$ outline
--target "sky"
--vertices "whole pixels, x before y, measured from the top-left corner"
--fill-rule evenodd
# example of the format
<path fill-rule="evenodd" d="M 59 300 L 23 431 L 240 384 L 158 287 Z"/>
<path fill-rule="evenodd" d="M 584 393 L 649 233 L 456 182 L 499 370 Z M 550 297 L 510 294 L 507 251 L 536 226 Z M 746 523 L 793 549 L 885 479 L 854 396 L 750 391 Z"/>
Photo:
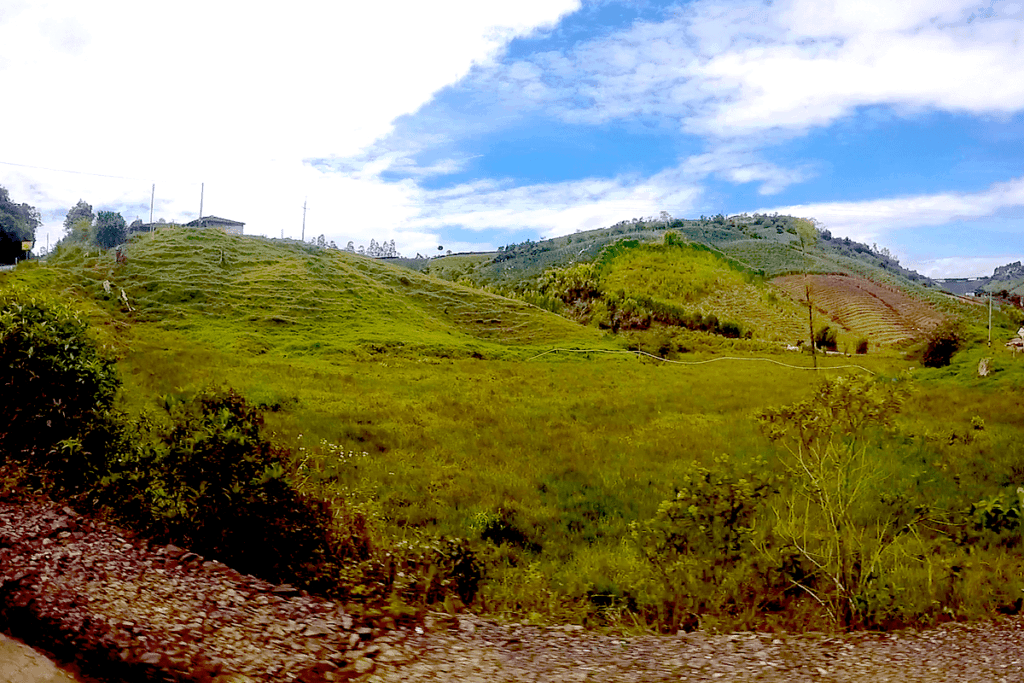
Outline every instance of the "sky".
<path fill-rule="evenodd" d="M 238 2 L 196 0 L 152 4 L 125 0 L 0 0 L 0 80 L 6 88 L 0 119 L 0 185 L 43 214 L 36 245 L 56 244 L 67 212 L 79 199 L 132 220 L 153 218 L 186 223 L 202 213 L 245 222 L 245 233 L 294 238 L 323 236 L 340 244 L 393 240 L 402 255 L 488 250 L 510 243 L 568 234 L 667 211 L 676 217 L 763 212 L 813 218 L 834 234 L 889 248 L 905 266 L 935 278 L 989 275 L 995 266 L 1024 259 L 1024 0 L 967 3 L 953 0 L 694 0 L 690 2 L 551 0 L 344 3 L 300 1 L 240 13 Z"/>

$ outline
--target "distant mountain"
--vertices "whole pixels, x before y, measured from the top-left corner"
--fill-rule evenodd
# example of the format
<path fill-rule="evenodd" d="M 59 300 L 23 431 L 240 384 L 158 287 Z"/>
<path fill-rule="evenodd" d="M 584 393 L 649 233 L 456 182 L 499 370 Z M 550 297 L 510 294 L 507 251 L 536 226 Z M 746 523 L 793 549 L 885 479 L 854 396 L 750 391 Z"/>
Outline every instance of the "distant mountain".
<path fill-rule="evenodd" d="M 1021 261 L 1018 261 L 1004 266 L 996 267 L 992 279 L 995 280 L 1012 280 L 1010 281 L 1024 280 L 1024 266 Z"/>
<path fill-rule="evenodd" d="M 996 267 L 992 276 L 975 278 L 949 278 L 935 281 L 944 290 L 960 295 L 970 294 L 981 295 L 989 293 L 996 294 L 1005 291 L 1011 294 L 1024 295 L 1024 266 L 1020 260 L 1003 266 Z"/>

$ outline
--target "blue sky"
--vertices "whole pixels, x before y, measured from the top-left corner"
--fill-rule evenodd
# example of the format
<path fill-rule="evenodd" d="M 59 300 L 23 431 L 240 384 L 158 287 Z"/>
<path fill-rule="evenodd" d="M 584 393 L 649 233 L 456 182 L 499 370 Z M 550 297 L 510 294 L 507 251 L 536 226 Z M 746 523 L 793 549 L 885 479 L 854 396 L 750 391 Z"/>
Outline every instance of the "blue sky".
<path fill-rule="evenodd" d="M 153 55 L 144 36 L 132 38 L 113 2 L 108 13 L 83 10 L 69 0 L 43 0 L 0 13 L 0 74 L 52 101 L 63 85 L 90 98 L 107 86 L 137 84 L 112 120 L 81 109 L 24 113 L 16 123 L 39 132 L 0 155 L 0 184 L 59 219 L 79 197 L 146 218 L 151 184 L 158 184 L 158 213 L 175 220 L 196 217 L 199 183 L 205 182 L 205 212 L 246 221 L 248 232 L 298 237 L 303 202 L 308 204 L 306 237 L 322 233 L 339 242 L 393 239 L 402 253 L 486 249 L 514 241 L 560 235 L 666 211 L 680 217 L 768 210 L 814 218 L 834 233 L 891 248 L 904 264 L 934 276 L 978 276 L 1024 255 L 1024 2 L 753 0 L 670 2 L 579 0 L 503 3 L 395 3 L 353 10 L 300 1 L 282 18 L 247 17 L 240 27 L 229 3 L 188 0 L 156 17 L 143 7 L 136 18 L 169 37 L 188 27 L 190 3 L 204 7 L 205 34 L 219 45 L 197 57 Z M 137 39 L 132 65 L 103 45 Z M 144 118 L 130 112 L 152 96 L 174 108 L 147 108 Z M 25 58 L 16 42 L 34 40 L 34 58 Z"/>

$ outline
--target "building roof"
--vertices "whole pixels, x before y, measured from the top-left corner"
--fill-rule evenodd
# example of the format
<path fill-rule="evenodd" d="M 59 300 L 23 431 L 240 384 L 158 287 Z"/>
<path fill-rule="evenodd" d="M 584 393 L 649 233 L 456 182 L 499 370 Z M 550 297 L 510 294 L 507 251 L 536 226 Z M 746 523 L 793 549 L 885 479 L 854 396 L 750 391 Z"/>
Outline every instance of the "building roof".
<path fill-rule="evenodd" d="M 187 223 L 186 226 L 191 227 L 202 227 L 213 224 L 213 225 L 244 226 L 244 222 L 235 221 L 228 219 L 218 217 L 210 215 L 212 216 L 205 216 L 200 219 L 196 219 Z"/>

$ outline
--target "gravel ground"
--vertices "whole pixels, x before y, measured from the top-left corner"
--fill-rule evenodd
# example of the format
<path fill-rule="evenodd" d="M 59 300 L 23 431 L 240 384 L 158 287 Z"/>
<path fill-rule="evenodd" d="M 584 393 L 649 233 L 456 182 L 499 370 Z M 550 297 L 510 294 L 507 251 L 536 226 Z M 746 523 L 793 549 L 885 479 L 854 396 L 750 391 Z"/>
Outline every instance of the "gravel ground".
<path fill-rule="evenodd" d="M 201 681 L 332 681 L 358 679 L 370 682 L 669 681 L 949 681 L 1024 682 L 1024 620 L 1017 617 L 884 634 L 802 635 L 741 634 L 620 637 L 595 634 L 576 626 L 548 627 L 497 624 L 474 616 L 430 615 L 421 627 L 389 630 L 355 622 L 338 604 L 311 597 L 289 586 L 272 585 L 172 546 L 155 546 L 78 515 L 68 508 L 0 502 L 0 628 L 80 666 L 82 670 L 109 680 Z"/>

